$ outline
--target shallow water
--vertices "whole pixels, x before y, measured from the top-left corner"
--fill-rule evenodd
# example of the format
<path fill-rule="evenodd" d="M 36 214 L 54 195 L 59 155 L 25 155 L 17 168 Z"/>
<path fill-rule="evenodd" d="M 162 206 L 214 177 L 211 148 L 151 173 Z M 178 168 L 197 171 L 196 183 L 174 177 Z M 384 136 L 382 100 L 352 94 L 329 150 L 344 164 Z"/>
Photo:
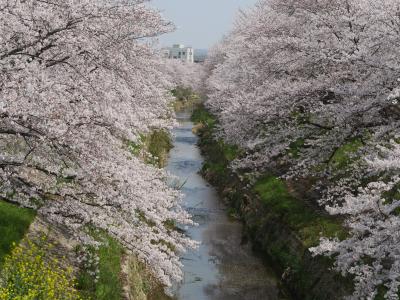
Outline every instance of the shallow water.
<path fill-rule="evenodd" d="M 180 300 L 264 300 L 271 300 L 280 299 L 276 279 L 263 263 L 253 255 L 249 245 L 242 244 L 242 225 L 238 222 L 229 220 L 224 206 L 218 196 L 215 189 L 208 184 L 198 173 L 203 163 L 203 158 L 197 145 L 197 138 L 192 132 L 193 125 L 190 121 L 190 113 L 179 113 L 178 118 L 180 125 L 174 131 L 174 147 L 171 151 L 167 170 L 186 182 L 182 190 L 185 195 L 183 206 L 193 215 L 194 220 L 200 226 L 188 228 L 187 233 L 192 239 L 202 242 L 199 249 L 186 253 L 182 258 L 184 266 L 184 281 L 175 288 L 175 297 Z"/>

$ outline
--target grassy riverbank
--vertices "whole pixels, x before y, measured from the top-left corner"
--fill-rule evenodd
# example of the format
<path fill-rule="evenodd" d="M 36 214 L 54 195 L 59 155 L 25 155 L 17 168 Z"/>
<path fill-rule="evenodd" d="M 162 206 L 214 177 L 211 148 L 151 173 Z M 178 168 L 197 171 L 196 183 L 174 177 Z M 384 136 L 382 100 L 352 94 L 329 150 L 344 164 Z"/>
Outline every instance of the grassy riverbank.
<path fill-rule="evenodd" d="M 35 211 L 29 209 L 21 208 L 15 205 L 0 201 L 0 266 L 4 259 L 5 255 L 9 254 L 11 250 L 14 243 L 18 243 L 23 238 L 29 227 L 29 226 L 33 221 L 36 215 Z"/>
<path fill-rule="evenodd" d="M 340 275 L 329 270 L 332 264 L 329 259 L 318 257 L 312 257 L 307 248 L 317 245 L 321 236 L 343 238 L 347 233 L 340 220 L 324 214 L 316 210 L 307 203 L 289 182 L 285 182 L 273 174 L 266 174 L 256 179 L 245 173 L 237 174 L 230 171 L 229 166 L 232 161 L 241 155 L 241 151 L 237 147 L 225 144 L 222 140 L 214 139 L 217 122 L 216 118 L 200 106 L 193 114 L 192 119 L 196 124 L 196 131 L 200 138 L 199 145 L 206 159 L 202 172 L 205 178 L 218 188 L 219 192 L 230 208 L 231 214 L 239 217 L 245 223 L 245 234 L 252 241 L 255 248 L 275 269 L 281 275 L 282 280 L 296 299 L 338 299 L 347 294 L 351 293 L 351 281 L 344 279 Z"/>
<path fill-rule="evenodd" d="M 143 134 L 137 142 L 125 141 L 129 152 L 133 155 L 142 159 L 145 163 L 153 165 L 159 168 L 164 167 L 167 161 L 169 153 L 172 147 L 171 137 L 169 132 L 159 129 L 161 130 L 155 130 L 147 134 Z"/>
<path fill-rule="evenodd" d="M 138 300 L 167 300 L 172 299 L 164 294 L 163 286 L 159 284 L 147 267 L 134 256 L 127 253 L 119 243 L 104 232 L 97 232 L 93 235 L 97 241 L 101 242 L 101 246 L 97 249 L 93 248 L 89 250 L 93 257 L 98 257 L 98 279 L 91 275 L 92 268 L 84 269 L 80 271 L 78 278 L 78 287 L 84 299 L 109 300 L 119 300 L 127 298 Z"/>

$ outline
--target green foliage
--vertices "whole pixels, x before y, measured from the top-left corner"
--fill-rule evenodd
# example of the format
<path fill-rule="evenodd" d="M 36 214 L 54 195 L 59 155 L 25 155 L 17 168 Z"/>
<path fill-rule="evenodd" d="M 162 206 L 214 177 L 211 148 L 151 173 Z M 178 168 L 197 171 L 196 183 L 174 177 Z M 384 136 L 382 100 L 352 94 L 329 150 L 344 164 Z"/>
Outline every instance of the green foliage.
<path fill-rule="evenodd" d="M 282 180 L 276 177 L 272 176 L 268 176 L 258 181 L 254 188 L 260 195 L 262 200 L 271 207 L 275 209 L 282 210 L 286 210 L 296 205 L 291 200 L 291 196 L 288 191 L 286 186 Z"/>
<path fill-rule="evenodd" d="M 140 135 L 139 136 L 139 141 L 135 143 L 135 142 L 128 140 L 127 139 L 126 144 L 130 153 L 135 156 L 137 157 L 140 156 L 141 153 L 144 147 L 146 139 L 146 136 L 142 134 Z"/>
<path fill-rule="evenodd" d="M 356 138 L 345 144 L 336 150 L 330 162 L 333 167 L 337 169 L 341 169 L 345 167 L 351 163 L 354 159 L 352 156 L 363 146 L 363 144 L 360 138 Z"/>
<path fill-rule="evenodd" d="M 201 124 L 208 127 L 211 129 L 215 126 L 216 122 L 216 118 L 203 107 L 201 106 L 194 110 L 194 111 L 191 118 L 192 122 L 193 122 L 196 124 Z"/>
<path fill-rule="evenodd" d="M 164 166 L 166 162 L 169 152 L 172 147 L 171 137 L 168 131 L 159 129 L 161 130 L 153 130 L 150 134 L 146 135 L 141 134 L 138 142 L 126 141 L 126 145 L 130 153 L 135 156 L 141 158 L 148 164 L 150 164 L 160 168 Z"/>
<path fill-rule="evenodd" d="M 37 209 L 38 209 L 44 205 L 46 200 L 41 198 L 31 197 L 29 199 L 30 206 L 31 205 Z"/>
<path fill-rule="evenodd" d="M 254 189 L 259 195 L 264 204 L 268 206 L 269 209 L 294 230 L 297 232 L 305 247 L 315 246 L 318 244 L 320 237 L 337 237 L 342 239 L 347 235 L 340 221 L 337 220 L 329 216 L 324 216 L 319 214 L 309 207 L 303 202 L 297 199 L 290 194 L 285 183 L 279 178 L 272 176 L 267 176 L 259 180 L 254 187 Z"/>
<path fill-rule="evenodd" d="M 144 212 L 137 209 L 135 211 L 137 216 L 140 221 L 146 224 L 150 227 L 155 227 L 156 225 L 156 223 L 154 221 L 147 219 Z"/>
<path fill-rule="evenodd" d="M 128 292 L 132 299 L 143 300 L 171 300 L 171 298 L 165 295 L 163 286 L 154 277 L 147 267 L 134 256 L 125 254 L 123 247 L 118 242 L 103 231 L 92 228 L 89 231 L 93 238 L 101 243 L 101 246 L 97 248 L 91 246 L 85 251 L 89 251 L 90 257 L 98 256 L 99 260 L 98 267 L 99 271 L 98 276 L 98 280 L 91 274 L 92 268 L 82 269 L 78 278 L 78 288 L 85 299 L 102 300 L 118 300 L 123 299 L 123 290 L 121 273 L 122 271 L 121 267 L 123 256 L 127 266 L 127 272 L 126 276 Z M 165 243 L 166 246 L 170 246 L 163 240 L 158 243 Z M 82 249 L 77 249 L 78 252 Z"/>
<path fill-rule="evenodd" d="M 275 259 L 279 266 L 283 266 L 283 268 L 286 268 L 290 266 L 291 269 L 295 271 L 299 271 L 301 268 L 301 264 L 300 255 L 293 255 L 288 247 L 285 243 L 281 242 L 276 242 L 269 247 L 269 255 Z"/>
<path fill-rule="evenodd" d="M 164 222 L 163 223 L 164 226 L 167 230 L 171 231 L 175 231 L 179 230 L 176 224 L 176 221 L 171 219 L 168 220 Z"/>
<path fill-rule="evenodd" d="M 238 147 L 234 145 L 230 145 L 225 143 L 220 139 L 218 142 L 219 146 L 223 153 L 223 155 L 226 161 L 230 162 L 237 158 L 239 155 L 239 149 Z"/>
<path fill-rule="evenodd" d="M 83 269 L 79 275 L 78 280 L 78 287 L 82 294 L 86 298 L 100 300 L 118 300 L 122 299 L 122 285 L 120 280 L 121 264 L 121 259 L 124 252 L 122 246 L 114 239 L 103 232 L 94 232 L 93 230 L 92 235 L 103 244 L 97 249 L 91 246 L 88 250 L 99 257 L 99 262 L 98 269 L 99 267 L 98 282 L 90 272 L 92 270 Z"/>
<path fill-rule="evenodd" d="M 214 116 L 208 112 L 205 108 L 200 106 L 193 113 L 191 119 L 196 125 L 197 133 L 201 136 L 200 145 L 207 157 L 206 161 L 203 166 L 202 172 L 209 175 L 218 182 L 213 182 L 219 186 L 223 182 L 229 180 L 227 169 L 230 163 L 235 159 L 240 156 L 241 152 L 237 146 L 227 144 L 221 139 L 215 140 L 214 136 L 214 132 L 217 122 Z"/>
<path fill-rule="evenodd" d="M 168 154 L 172 147 L 171 137 L 169 133 L 165 130 L 155 130 L 147 137 L 147 148 L 152 157 L 152 159 L 157 158 L 154 160 L 148 159 L 148 163 L 151 163 L 161 168 L 165 165 L 167 160 Z"/>
<path fill-rule="evenodd" d="M 121 299 L 122 289 L 119 277 L 121 269 L 121 257 L 123 253 L 123 249 L 114 239 L 107 237 L 107 245 L 100 247 L 98 255 L 100 259 L 99 263 L 100 277 L 98 282 L 96 285 L 96 299 L 105 299 L 109 300 L 116 299 Z"/>
<path fill-rule="evenodd" d="M 170 251 L 175 252 L 176 252 L 176 248 L 173 244 L 169 242 L 164 240 L 165 239 L 160 239 L 162 240 L 151 240 L 151 244 L 154 245 L 162 245 L 168 248 Z"/>
<path fill-rule="evenodd" d="M 13 243 L 18 243 L 22 239 L 30 225 L 36 216 L 36 212 L 32 210 L 23 208 L 1 201 L 0 202 L 0 265 L 3 260 L 6 254 L 8 254 L 11 250 Z"/>
<path fill-rule="evenodd" d="M 221 181 L 228 180 L 227 175 L 227 169 L 231 161 L 232 161 L 240 155 L 240 151 L 239 151 L 238 147 L 226 144 L 221 140 L 215 143 L 211 143 L 206 145 L 207 151 L 209 153 L 214 153 L 207 160 L 203 165 L 202 172 L 212 174 L 212 178 L 216 178 Z"/>
<path fill-rule="evenodd" d="M 15 246 L 10 255 L 6 256 L 0 275 L 0 300 L 12 300 L 16 299 L 31 300 L 40 300 L 57 299 L 74 300 L 81 299 L 79 294 L 75 287 L 75 282 L 72 273 L 72 269 L 65 270 L 60 262 L 53 258 L 48 257 L 48 254 L 52 248 L 52 245 L 48 243 L 46 237 L 42 237 L 33 241 L 29 240 L 25 240 L 20 246 Z"/>
<path fill-rule="evenodd" d="M 375 300 L 384 300 L 386 299 L 385 294 L 387 293 L 388 289 L 388 288 L 383 285 L 382 285 L 378 287 L 378 292 L 374 299 Z"/>
<path fill-rule="evenodd" d="M 225 143 L 221 138 L 215 141 L 213 135 L 215 127 L 217 124 L 216 118 L 203 107 L 199 106 L 193 113 L 191 119 L 199 128 L 199 134 L 202 135 L 202 140 L 205 140 L 204 144 L 210 145 L 214 143 L 215 151 L 209 152 L 213 154 L 213 156 L 209 158 L 216 162 L 216 161 L 221 161 L 221 158 L 224 163 L 228 163 L 236 159 L 240 154 L 240 150 L 236 145 L 232 145 Z"/>
<path fill-rule="evenodd" d="M 302 147 L 303 149 L 305 142 L 304 138 L 300 138 L 290 144 L 289 146 L 288 155 L 293 158 L 299 158 L 300 156 L 300 152 Z"/>
<path fill-rule="evenodd" d="M 385 198 L 386 202 L 387 203 L 391 203 L 394 201 L 399 201 L 400 199 L 400 183 L 398 183 L 394 185 L 394 187 L 390 190 L 383 193 L 383 197 Z"/>
<path fill-rule="evenodd" d="M 392 203 L 395 201 L 399 201 L 400 199 L 400 183 L 396 183 L 392 189 L 383 193 L 383 198 L 385 199 L 385 203 L 388 204 Z M 398 207 L 392 212 L 396 215 L 400 215 L 400 207 Z"/>
<path fill-rule="evenodd" d="M 178 111 L 189 108 L 192 108 L 199 104 L 201 100 L 200 96 L 191 89 L 192 88 L 186 87 L 178 87 L 171 91 L 172 95 L 177 99 L 173 103 L 173 107 L 175 111 Z"/>

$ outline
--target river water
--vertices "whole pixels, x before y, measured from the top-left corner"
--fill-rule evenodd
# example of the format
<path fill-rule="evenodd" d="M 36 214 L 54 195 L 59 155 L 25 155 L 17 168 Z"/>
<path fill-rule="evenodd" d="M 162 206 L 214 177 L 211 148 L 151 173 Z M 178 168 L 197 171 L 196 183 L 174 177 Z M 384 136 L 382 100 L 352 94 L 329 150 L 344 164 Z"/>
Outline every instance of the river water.
<path fill-rule="evenodd" d="M 200 225 L 187 228 L 187 233 L 192 239 L 202 242 L 197 250 L 190 251 L 181 258 L 184 265 L 184 281 L 175 288 L 175 297 L 179 300 L 269 300 L 280 299 L 276 279 L 261 261 L 253 255 L 249 245 L 242 244 L 242 225 L 238 222 L 229 219 L 225 208 L 218 196 L 215 189 L 208 184 L 198 173 L 203 163 L 203 158 L 197 145 L 197 138 L 192 132 L 193 125 L 190 121 L 190 113 L 177 113 L 180 126 L 174 129 L 174 147 L 171 151 L 167 170 L 186 182 L 181 191 L 185 194 L 183 206 L 193 215 L 194 221 Z"/>

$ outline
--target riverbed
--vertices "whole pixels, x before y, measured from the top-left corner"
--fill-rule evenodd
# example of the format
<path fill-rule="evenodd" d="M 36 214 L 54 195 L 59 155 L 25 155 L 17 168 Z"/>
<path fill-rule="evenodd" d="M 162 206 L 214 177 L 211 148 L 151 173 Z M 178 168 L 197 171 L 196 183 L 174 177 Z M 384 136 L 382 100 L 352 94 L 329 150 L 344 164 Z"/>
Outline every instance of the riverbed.
<path fill-rule="evenodd" d="M 191 238 L 200 242 L 200 247 L 196 250 L 190 251 L 181 258 L 184 265 L 184 281 L 174 288 L 175 297 L 179 300 L 270 300 L 281 299 L 276 278 L 271 270 L 258 258 L 252 252 L 249 244 L 242 242 L 242 227 L 241 223 L 228 218 L 227 210 L 223 203 L 218 197 L 216 190 L 205 181 L 198 173 L 204 161 L 197 144 L 197 137 L 192 131 L 194 125 L 190 120 L 190 112 L 184 112 L 176 114 L 180 125 L 174 129 L 173 143 L 174 147 L 171 151 L 167 169 L 171 173 L 179 177 L 184 184 L 182 191 L 185 195 L 183 205 L 192 215 L 198 226 L 189 227 L 186 232 Z"/>

